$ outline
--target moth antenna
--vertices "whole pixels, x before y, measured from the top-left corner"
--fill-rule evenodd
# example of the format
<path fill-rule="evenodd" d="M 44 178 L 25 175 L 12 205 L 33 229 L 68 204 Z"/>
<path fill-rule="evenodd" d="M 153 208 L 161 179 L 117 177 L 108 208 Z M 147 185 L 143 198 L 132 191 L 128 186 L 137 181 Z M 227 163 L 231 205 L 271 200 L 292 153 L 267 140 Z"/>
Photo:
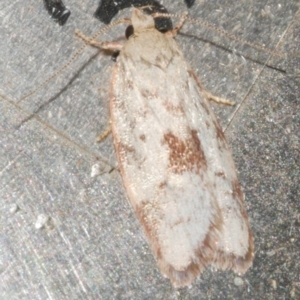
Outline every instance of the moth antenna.
<path fill-rule="evenodd" d="M 170 18 L 180 18 L 184 15 L 186 14 L 187 16 L 188 14 L 189 13 L 185 12 L 181 14 L 176 14 L 164 13 L 156 12 L 152 14 L 152 17 L 155 18 L 161 17 Z"/>
<path fill-rule="evenodd" d="M 273 51 L 265 47 L 249 42 L 238 37 L 220 28 L 216 27 L 213 25 L 205 21 L 192 18 L 193 17 L 186 16 L 186 20 L 191 21 L 189 22 L 194 23 L 205 27 L 212 30 L 233 40 L 238 42 L 249 46 L 253 48 L 264 52 L 278 57 L 285 58 L 287 58 L 285 54 Z M 170 18 L 168 17 L 180 18 L 183 16 L 179 14 L 154 13 L 153 16 L 154 18 L 159 17 L 163 17 Z"/>
<path fill-rule="evenodd" d="M 72 56 L 67 63 L 40 84 L 32 91 L 24 96 L 16 102 L 18 103 L 22 102 L 25 99 L 29 97 L 34 94 L 44 86 L 47 84 L 54 78 L 60 74 L 71 65 L 76 58 L 81 54 L 88 45 L 87 43 L 84 43 Z M 122 23 L 131 23 L 130 19 L 126 18 L 118 20 L 117 20 L 101 29 L 92 36 L 91 39 L 96 39 L 97 37 L 110 29 L 115 26 Z"/>
<path fill-rule="evenodd" d="M 148 8 L 152 9 L 150 8 L 155 8 L 155 6 L 150 4 L 148 5 L 147 5 L 136 7 L 136 9 L 143 10 Z"/>
<path fill-rule="evenodd" d="M 202 20 L 198 20 L 187 16 L 187 20 L 192 21 L 190 22 L 195 23 L 206 27 L 217 32 L 218 33 L 223 35 L 231 39 L 249 46 L 253 48 L 267 53 L 272 55 L 284 58 L 286 57 L 286 55 L 282 53 L 277 52 L 265 47 L 249 42 L 238 37 L 220 28 L 218 28 Z"/>

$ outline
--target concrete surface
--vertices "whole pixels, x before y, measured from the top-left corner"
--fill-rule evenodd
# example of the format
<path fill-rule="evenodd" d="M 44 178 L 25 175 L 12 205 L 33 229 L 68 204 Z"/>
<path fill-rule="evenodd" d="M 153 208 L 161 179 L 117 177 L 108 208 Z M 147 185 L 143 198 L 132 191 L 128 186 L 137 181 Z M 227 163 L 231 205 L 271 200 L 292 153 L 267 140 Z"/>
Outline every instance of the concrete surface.
<path fill-rule="evenodd" d="M 111 135 L 101 144 L 94 143 L 96 138 L 109 124 L 108 91 L 113 60 L 108 56 L 89 48 L 66 70 L 33 95 L 18 103 L 20 98 L 34 89 L 68 60 L 83 43 L 74 37 L 76 27 L 89 36 L 103 25 L 92 17 L 99 1 L 69 1 L 64 4 L 73 12 L 63 28 L 51 21 L 41 1 L 2 0 L 0 4 L 0 252 L 0 299 L 225 299 L 300 299 L 300 266 L 299 139 L 300 120 L 299 107 L 300 79 L 299 75 L 300 35 L 299 0 L 285 0 L 197 1 L 189 11 L 191 16 L 203 19 L 243 39 L 269 48 L 286 55 L 285 59 L 249 47 L 194 24 L 186 24 L 177 40 L 201 81 L 211 92 L 236 101 L 236 107 L 214 106 L 231 146 L 242 186 L 246 196 L 246 206 L 255 238 L 256 254 L 253 266 L 243 277 L 229 272 L 206 270 L 190 288 L 175 290 L 160 273 L 139 225 L 127 200 L 117 169 L 109 171 L 116 163 Z M 169 12 L 183 12 L 187 9 L 183 1 L 163 1 Z M 119 26 L 101 36 L 100 40 L 112 40 L 124 35 L 125 26 Z M 127 9 L 122 15 L 131 13 Z"/>

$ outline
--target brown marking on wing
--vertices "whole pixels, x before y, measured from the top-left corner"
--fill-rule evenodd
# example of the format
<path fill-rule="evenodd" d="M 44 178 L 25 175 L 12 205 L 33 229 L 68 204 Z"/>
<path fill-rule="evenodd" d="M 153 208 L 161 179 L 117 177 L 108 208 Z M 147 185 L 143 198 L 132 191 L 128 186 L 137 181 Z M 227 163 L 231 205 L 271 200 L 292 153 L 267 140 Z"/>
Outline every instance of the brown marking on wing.
<path fill-rule="evenodd" d="M 165 181 L 161 182 L 158 186 L 158 187 L 160 190 L 165 188 L 167 186 L 167 182 Z"/>
<path fill-rule="evenodd" d="M 205 111 L 208 116 L 210 115 L 210 111 L 206 103 L 202 102 L 200 102 L 200 104 Z"/>
<path fill-rule="evenodd" d="M 155 91 L 150 91 L 147 89 L 141 89 L 140 92 L 143 97 L 143 98 L 148 99 L 157 98 L 158 96 L 157 92 Z"/>
<path fill-rule="evenodd" d="M 215 174 L 217 177 L 221 177 L 225 179 L 226 177 L 225 173 L 222 171 L 218 171 L 220 172 L 216 172 Z"/>
<path fill-rule="evenodd" d="M 232 194 L 233 198 L 237 200 L 240 199 L 240 201 L 243 201 L 244 197 L 244 195 L 241 189 L 241 187 L 237 179 L 232 182 Z"/>
<path fill-rule="evenodd" d="M 128 79 L 126 81 L 126 87 L 131 90 L 134 88 L 134 82 L 132 80 Z"/>
<path fill-rule="evenodd" d="M 186 220 L 182 217 L 177 220 L 177 221 L 170 225 L 170 228 L 173 228 L 183 223 L 187 224 L 188 223 L 187 220 Z"/>
<path fill-rule="evenodd" d="M 116 152 L 118 153 L 118 157 L 120 162 L 122 163 L 126 161 L 127 161 L 128 154 L 132 154 L 130 155 L 134 156 L 136 155 L 136 151 L 134 147 L 131 147 L 123 143 L 119 142 L 118 142 L 116 143 L 115 144 Z"/>
<path fill-rule="evenodd" d="M 226 138 L 224 133 L 218 121 L 216 120 L 214 120 L 215 129 L 217 142 L 218 143 L 218 147 L 219 151 L 229 150 Z"/>
<path fill-rule="evenodd" d="M 135 118 L 133 119 L 132 119 L 128 125 L 132 130 L 136 127 L 137 123 L 136 118 Z"/>
<path fill-rule="evenodd" d="M 182 115 L 184 114 L 184 110 L 182 106 L 183 105 L 179 105 L 177 106 L 173 105 L 170 101 L 165 101 L 163 104 L 167 111 L 171 112 L 175 115 Z"/>
<path fill-rule="evenodd" d="M 243 218 L 246 220 L 248 225 L 248 218 L 246 210 L 244 204 L 244 195 L 241 188 L 240 184 L 237 179 L 233 181 L 232 182 L 232 196 L 239 204 L 239 208 Z"/>
<path fill-rule="evenodd" d="M 216 130 L 216 136 L 219 141 L 225 143 L 225 144 L 227 143 L 226 140 L 224 133 L 221 127 L 217 121 L 214 121 L 214 123 Z"/>
<path fill-rule="evenodd" d="M 141 134 L 139 138 L 140 138 L 141 141 L 145 142 L 146 138 L 145 134 Z"/>
<path fill-rule="evenodd" d="M 168 145 L 169 149 L 169 167 L 174 173 L 179 174 L 185 171 L 192 171 L 198 173 L 200 169 L 207 169 L 207 163 L 206 158 L 199 139 L 196 130 L 190 130 L 190 138 L 183 140 L 180 139 L 170 132 L 164 135 L 163 143 Z"/>
<path fill-rule="evenodd" d="M 146 235 L 154 253 L 157 258 L 157 259 L 161 259 L 162 257 L 161 247 L 160 246 L 157 231 L 159 224 L 157 224 L 157 220 L 162 218 L 161 212 L 158 204 L 152 202 L 144 201 L 140 205 L 135 207 L 135 212 L 137 216 L 143 227 L 143 229 Z"/>

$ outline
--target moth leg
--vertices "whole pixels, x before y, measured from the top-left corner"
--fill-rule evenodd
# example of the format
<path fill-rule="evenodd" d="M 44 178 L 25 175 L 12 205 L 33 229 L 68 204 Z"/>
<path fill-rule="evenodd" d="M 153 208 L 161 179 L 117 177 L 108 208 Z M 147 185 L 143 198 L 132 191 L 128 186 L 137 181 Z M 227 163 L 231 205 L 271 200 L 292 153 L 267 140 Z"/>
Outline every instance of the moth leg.
<path fill-rule="evenodd" d="M 111 125 L 109 124 L 107 128 L 98 136 L 96 140 L 98 143 L 103 141 L 111 132 Z"/>
<path fill-rule="evenodd" d="M 166 34 L 167 35 L 174 37 L 176 36 L 182 27 L 185 21 L 188 14 L 187 12 L 184 12 L 181 17 L 179 21 L 173 30 L 169 30 Z"/>
<path fill-rule="evenodd" d="M 206 99 L 211 101 L 215 101 L 216 103 L 230 105 L 232 106 L 235 105 L 235 102 L 230 101 L 224 98 L 219 97 L 214 95 L 207 91 L 208 90 L 203 89 L 202 92 L 203 92 Z"/>
<path fill-rule="evenodd" d="M 215 103 L 220 103 L 233 106 L 234 104 L 235 106 L 235 102 L 230 101 L 224 98 L 219 97 L 212 94 L 203 87 L 195 73 L 191 70 L 190 72 L 192 76 L 195 80 L 196 81 L 201 92 L 207 100 L 212 101 L 210 100 L 217 102 Z"/>
<path fill-rule="evenodd" d="M 82 39 L 87 45 L 90 45 L 99 48 L 103 50 L 110 50 L 114 51 L 119 50 L 119 51 L 122 49 L 123 45 L 116 42 L 100 42 L 84 35 L 81 31 L 77 30 L 76 29 L 75 33 L 78 37 Z"/>

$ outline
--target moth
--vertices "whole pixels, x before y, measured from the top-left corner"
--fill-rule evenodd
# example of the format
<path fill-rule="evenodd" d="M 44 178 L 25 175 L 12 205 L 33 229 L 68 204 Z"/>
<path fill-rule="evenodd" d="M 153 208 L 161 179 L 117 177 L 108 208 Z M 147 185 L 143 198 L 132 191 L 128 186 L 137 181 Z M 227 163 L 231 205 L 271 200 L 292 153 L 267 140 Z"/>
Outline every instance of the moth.
<path fill-rule="evenodd" d="M 124 45 L 112 42 L 101 43 L 86 37 L 81 33 L 76 32 L 87 43 L 102 49 L 121 50 L 112 73 L 110 96 L 110 111 L 113 137 L 120 171 L 128 197 L 147 237 L 162 273 L 167 276 L 175 287 L 189 286 L 203 270 L 209 266 L 219 269 L 231 269 L 236 272 L 243 273 L 252 265 L 254 254 L 254 244 L 244 204 L 244 196 L 238 180 L 231 152 L 221 127 L 207 99 L 211 96 L 201 85 L 173 38 L 183 24 L 184 17 L 175 29 L 166 33 L 162 33 L 155 29 L 153 17 L 145 14 L 140 10 L 133 9 L 131 21 L 134 31 Z"/>

